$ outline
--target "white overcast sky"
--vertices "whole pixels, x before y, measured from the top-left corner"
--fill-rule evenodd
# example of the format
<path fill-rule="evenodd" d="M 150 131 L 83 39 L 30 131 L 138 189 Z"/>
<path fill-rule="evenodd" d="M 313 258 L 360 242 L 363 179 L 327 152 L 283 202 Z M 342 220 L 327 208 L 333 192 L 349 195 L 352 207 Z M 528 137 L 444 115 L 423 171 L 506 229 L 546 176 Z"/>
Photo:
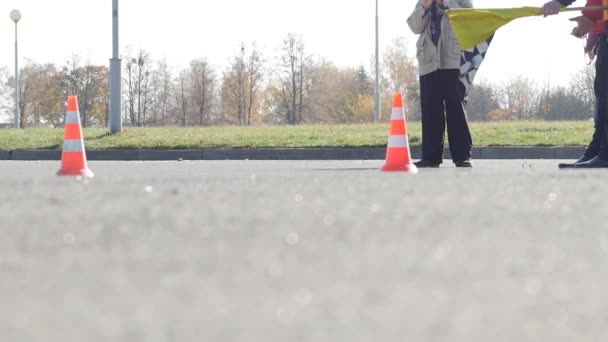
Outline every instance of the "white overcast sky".
<path fill-rule="evenodd" d="M 341 66 L 369 66 L 374 50 L 374 30 L 375 0 L 227 0 L 205 1 L 179 0 L 121 0 L 119 6 L 121 55 L 130 47 L 136 52 L 140 47 L 151 53 L 153 59 L 159 60 L 166 56 L 168 63 L 175 67 L 182 67 L 195 58 L 205 57 L 220 70 L 237 51 L 240 42 L 257 41 L 267 57 L 275 54 L 282 39 L 289 33 L 301 34 L 309 52 L 326 58 Z M 50 62 L 62 65 L 73 54 L 78 54 L 92 63 L 109 65 L 112 38 L 111 23 L 112 0 L 0 0 L 0 65 L 14 71 L 14 24 L 8 15 L 12 9 L 19 9 L 23 17 L 19 24 L 19 59 L 21 64 L 28 58 L 40 63 Z M 478 76 L 492 82 L 499 82 L 519 74 L 527 76 L 539 83 L 554 85 L 567 82 L 572 74 L 584 66 L 583 41 L 568 35 L 573 25 L 567 19 L 578 14 L 571 12 L 548 18 L 539 17 L 518 19 L 500 29 Z M 383 48 L 395 37 L 404 36 L 408 39 L 408 49 L 413 56 L 416 38 L 407 27 L 406 20 L 416 0 L 380 0 L 380 43 Z M 481 8 L 541 6 L 545 0 L 474 0 L 475 7 Z M 579 0 L 574 5 L 583 6 L 585 1 Z"/>

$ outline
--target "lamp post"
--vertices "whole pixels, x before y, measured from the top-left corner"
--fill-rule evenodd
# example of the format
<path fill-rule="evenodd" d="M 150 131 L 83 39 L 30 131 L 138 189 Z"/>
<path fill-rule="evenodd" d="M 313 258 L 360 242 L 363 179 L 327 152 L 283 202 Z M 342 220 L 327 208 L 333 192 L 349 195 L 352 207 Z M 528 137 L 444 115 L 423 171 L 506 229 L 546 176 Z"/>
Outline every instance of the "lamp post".
<path fill-rule="evenodd" d="M 18 50 L 17 29 L 17 25 L 18 21 L 22 18 L 21 14 L 17 9 L 10 11 L 10 17 L 15 23 L 15 103 L 14 124 L 14 128 L 19 129 L 20 127 L 19 104 L 19 81 L 18 58 Z"/>
<path fill-rule="evenodd" d="M 112 58 L 110 61 L 110 129 L 112 133 L 120 133 L 122 129 L 121 102 L 121 60 L 119 59 L 118 26 L 118 0 L 112 0 L 113 33 L 113 51 Z"/>
<path fill-rule="evenodd" d="M 375 28 L 375 75 L 376 73 L 375 80 L 375 116 L 374 118 L 376 122 L 380 121 L 381 117 L 381 110 L 379 88 L 379 27 L 378 4 L 378 0 L 376 0 L 376 5 Z"/>

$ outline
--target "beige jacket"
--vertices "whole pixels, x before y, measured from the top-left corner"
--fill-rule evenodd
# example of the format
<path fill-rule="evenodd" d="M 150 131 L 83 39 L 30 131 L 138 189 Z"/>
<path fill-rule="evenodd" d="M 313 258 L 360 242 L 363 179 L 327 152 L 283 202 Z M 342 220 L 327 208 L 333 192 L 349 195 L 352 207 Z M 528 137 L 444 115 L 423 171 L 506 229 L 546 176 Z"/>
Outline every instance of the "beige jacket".
<path fill-rule="evenodd" d="M 444 15 L 441 22 L 441 35 L 437 46 L 431 41 L 430 24 L 430 11 L 425 11 L 422 6 L 423 0 L 418 0 L 414 10 L 407 20 L 408 25 L 413 32 L 419 36 L 416 46 L 417 50 L 416 55 L 418 62 L 420 76 L 430 73 L 438 69 L 460 69 L 461 48 L 452 29 L 447 15 Z M 449 8 L 473 8 L 472 0 L 444 0 L 443 4 Z"/>

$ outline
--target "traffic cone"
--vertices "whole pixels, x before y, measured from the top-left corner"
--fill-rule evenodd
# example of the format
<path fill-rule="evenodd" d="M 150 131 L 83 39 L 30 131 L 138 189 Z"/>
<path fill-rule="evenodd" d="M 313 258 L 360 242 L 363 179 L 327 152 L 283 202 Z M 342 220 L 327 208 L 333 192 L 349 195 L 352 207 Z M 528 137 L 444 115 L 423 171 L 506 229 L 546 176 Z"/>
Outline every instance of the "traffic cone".
<path fill-rule="evenodd" d="M 388 141 L 385 165 L 380 169 L 383 171 L 402 171 L 412 173 L 417 173 L 417 168 L 411 161 L 411 157 L 407 133 L 407 127 L 403 105 L 402 93 L 398 92 L 394 94 L 390 131 Z"/>
<path fill-rule="evenodd" d="M 68 96 L 68 102 L 65 121 L 65 128 L 61 168 L 57 173 L 58 176 L 78 176 L 93 177 L 94 175 L 92 171 L 88 169 L 87 164 L 81 125 L 77 99 L 77 96 Z"/>

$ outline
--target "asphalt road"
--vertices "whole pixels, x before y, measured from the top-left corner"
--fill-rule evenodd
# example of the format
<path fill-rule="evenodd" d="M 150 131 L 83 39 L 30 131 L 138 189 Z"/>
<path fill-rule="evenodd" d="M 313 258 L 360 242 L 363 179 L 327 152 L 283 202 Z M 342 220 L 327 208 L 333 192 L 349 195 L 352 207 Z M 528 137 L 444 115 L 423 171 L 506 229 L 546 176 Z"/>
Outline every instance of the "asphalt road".
<path fill-rule="evenodd" d="M 456 169 L 448 163 L 440 169 L 422 170 L 418 175 L 379 173 L 380 161 L 315 161 L 89 162 L 96 175 L 92 180 L 55 177 L 59 162 L 0 162 L 0 228 L 0 342 L 62 342 L 309 341 L 322 342 L 453 341 L 605 341 L 608 337 L 608 211 L 606 207 L 608 170 L 558 170 L 556 160 L 504 161 L 476 161 L 474 170 Z"/>

